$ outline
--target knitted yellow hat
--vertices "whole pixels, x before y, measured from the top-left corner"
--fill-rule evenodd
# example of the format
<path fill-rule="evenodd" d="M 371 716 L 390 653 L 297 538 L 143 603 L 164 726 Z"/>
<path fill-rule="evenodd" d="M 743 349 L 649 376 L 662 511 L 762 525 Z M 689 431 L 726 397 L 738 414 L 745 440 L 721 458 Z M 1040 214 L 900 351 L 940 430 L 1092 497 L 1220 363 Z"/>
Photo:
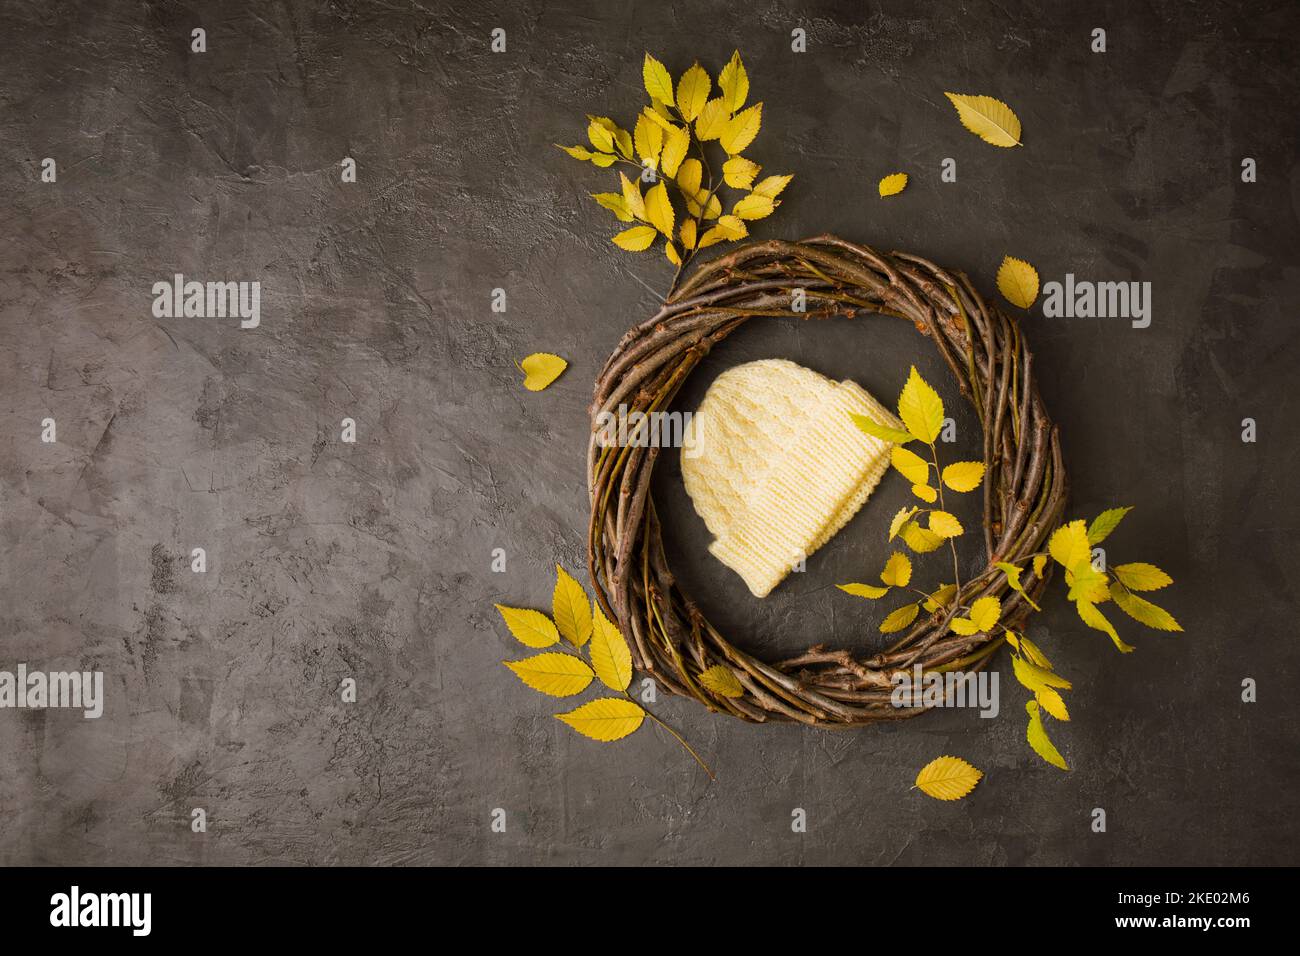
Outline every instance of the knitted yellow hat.
<path fill-rule="evenodd" d="M 889 465 L 890 444 L 862 433 L 853 423 L 849 413 L 862 414 L 895 428 L 903 428 L 898 419 L 853 381 L 836 382 L 787 360 L 762 360 L 734 367 L 714 380 L 693 418 L 681 463 L 686 491 L 715 539 L 709 551 L 742 577 L 753 595 L 764 598 L 791 571 L 794 564 L 819 549 L 861 508 Z"/>

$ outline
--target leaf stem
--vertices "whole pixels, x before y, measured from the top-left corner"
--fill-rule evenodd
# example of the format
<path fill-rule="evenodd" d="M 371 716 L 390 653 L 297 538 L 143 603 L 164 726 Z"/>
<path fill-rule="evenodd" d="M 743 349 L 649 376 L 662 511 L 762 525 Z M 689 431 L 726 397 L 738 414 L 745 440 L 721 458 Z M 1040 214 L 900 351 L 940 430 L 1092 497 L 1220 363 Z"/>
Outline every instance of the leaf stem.
<path fill-rule="evenodd" d="M 716 781 L 716 777 L 709 767 L 689 744 L 684 737 L 647 708 L 642 705 L 637 704 L 653 721 L 673 736 L 707 773 L 711 781 Z M 631 702 L 636 703 L 625 690 L 623 695 Z"/>

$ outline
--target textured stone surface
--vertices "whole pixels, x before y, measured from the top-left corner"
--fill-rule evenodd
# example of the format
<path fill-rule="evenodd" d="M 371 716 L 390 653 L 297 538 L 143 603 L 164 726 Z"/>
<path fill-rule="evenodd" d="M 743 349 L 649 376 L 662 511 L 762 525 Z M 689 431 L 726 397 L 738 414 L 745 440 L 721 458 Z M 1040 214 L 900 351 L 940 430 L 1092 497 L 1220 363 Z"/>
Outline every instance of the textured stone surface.
<path fill-rule="evenodd" d="M 0 13 L 0 667 L 102 668 L 110 697 L 98 722 L 64 711 L 0 711 L 0 863 L 712 863 L 1035 864 L 1296 862 L 1297 801 L 1295 403 L 1298 204 L 1295 4 L 1101 3 L 1082 15 L 1034 2 L 889 2 L 370 4 L 109 4 L 12 0 Z M 585 548 L 584 410 L 599 362 L 671 279 L 662 257 L 613 250 L 611 218 L 586 197 L 613 178 L 552 148 L 582 138 L 585 111 L 627 120 L 641 103 L 640 58 L 650 48 L 679 73 L 697 56 L 714 70 L 741 47 L 766 121 L 752 157 L 798 177 L 761 237 L 833 232 L 968 270 L 987 293 L 1003 253 L 1032 259 L 1044 276 L 1153 282 L 1154 323 L 1143 331 L 1118 321 L 1025 318 L 1047 402 L 1063 428 L 1078 515 L 1118 503 L 1138 506 L 1109 544 L 1112 558 L 1156 561 L 1178 579 L 1164 601 L 1188 628 L 1180 637 L 1124 628 L 1139 650 L 1123 658 L 1055 595 L 1031 631 L 1074 682 L 1071 725 L 1053 731 L 1074 772 L 1055 772 L 1026 749 L 1021 692 L 1007 681 L 999 720 L 951 710 L 883 729 L 846 733 L 742 725 L 672 698 L 657 707 L 714 765 L 715 784 L 653 726 L 613 746 L 579 739 L 497 662 L 517 654 L 491 603 L 548 605 L 555 560 L 577 571 Z M 822 640 L 871 647 L 878 611 L 832 589 L 882 562 L 881 530 L 908 493 L 894 478 L 835 540 L 761 604 L 710 557 L 673 465 L 661 469 L 659 495 L 677 568 L 737 641 L 762 653 Z M 690 382 L 688 404 L 730 364 L 779 355 L 891 397 L 913 362 L 958 406 L 936 354 L 903 323 L 879 318 L 746 328 Z M 150 286 L 173 275 L 263 282 L 263 323 L 152 318 Z M 960 129 L 944 89 L 1003 96 L 1024 120 L 1026 148 L 998 151 Z M 944 752 L 969 758 L 989 774 L 969 800 L 946 806 L 909 790 L 918 767 Z M 512 362 L 537 349 L 563 353 L 572 367 L 548 392 L 525 393 Z M 878 200 L 876 179 L 901 168 L 913 176 L 902 197 Z M 977 448 L 977 420 L 961 408 L 962 448 Z M 357 157 L 359 183 L 339 184 L 342 156 Z M 1260 704 L 1239 703 L 1245 676 L 1260 680 Z M 208 29 L 209 53 L 188 52 L 192 27 Z M 1088 52 L 1092 27 L 1108 29 L 1109 53 Z M 57 186 L 38 182 L 44 156 L 59 161 Z M 1259 183 L 1240 183 L 1241 157 L 1258 159 Z M 361 701 L 341 704 L 336 687 L 356 677 Z M 1259 419 L 1259 443 L 1238 440 L 1244 416 Z M 355 446 L 338 442 L 341 418 L 359 422 Z M 1093 807 L 1107 809 L 1109 833 L 1088 832 Z M 194 575 L 186 555 L 201 545 L 211 568 Z M 209 832 L 190 833 L 191 808 L 207 809 Z M 58 444 L 39 443 L 44 417 L 57 419 Z M 508 30 L 506 54 L 486 47 L 494 26 Z M 939 182 L 942 158 L 957 159 L 958 183 Z M 508 573 L 489 572 L 492 548 L 507 549 Z M 789 52 L 795 26 L 807 29 L 809 53 Z M 508 290 L 508 314 L 489 310 L 494 287 Z M 808 833 L 790 832 L 792 808 L 807 809 Z M 507 833 L 489 832 L 494 807 L 507 809 Z"/>

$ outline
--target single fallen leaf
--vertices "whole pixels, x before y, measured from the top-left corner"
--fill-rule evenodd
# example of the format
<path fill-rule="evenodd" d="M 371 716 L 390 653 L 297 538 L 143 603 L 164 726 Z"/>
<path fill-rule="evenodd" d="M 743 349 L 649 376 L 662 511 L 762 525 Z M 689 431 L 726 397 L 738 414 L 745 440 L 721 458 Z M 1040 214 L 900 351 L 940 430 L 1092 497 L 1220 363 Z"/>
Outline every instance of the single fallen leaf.
<path fill-rule="evenodd" d="M 638 729 L 645 717 L 645 711 L 637 704 L 629 700 L 614 698 L 599 698 L 581 706 L 570 712 L 554 716 L 580 733 L 594 740 L 609 742 L 625 737 Z"/>
<path fill-rule="evenodd" d="M 558 697 L 572 696 L 585 690 L 595 676 L 592 669 L 581 659 L 570 653 L 542 653 L 524 660 L 502 662 L 509 668 L 529 687 L 547 695 Z"/>
<path fill-rule="evenodd" d="M 738 51 L 734 51 L 732 57 L 728 63 L 722 70 L 719 76 L 719 82 L 725 107 L 729 112 L 733 113 L 742 107 L 748 94 L 749 86 L 748 76 Z"/>
<path fill-rule="evenodd" d="M 549 353 L 533 353 L 518 363 L 518 367 L 525 373 L 524 387 L 530 391 L 541 391 L 554 382 L 567 367 L 567 361 L 560 357 Z"/>
<path fill-rule="evenodd" d="M 648 248 L 655 240 L 657 233 L 654 227 L 646 225 L 639 225 L 626 230 L 613 237 L 611 241 L 622 249 L 629 251 L 642 251 Z"/>
<path fill-rule="evenodd" d="M 1026 702 L 1026 709 L 1029 715 L 1029 720 L 1027 728 L 1027 740 L 1032 749 L 1047 762 L 1063 770 L 1069 770 L 1067 763 L 1048 737 L 1042 722 L 1037 701 L 1030 701 Z"/>
<path fill-rule="evenodd" d="M 586 594 L 581 584 L 557 564 L 556 568 L 557 578 L 553 593 L 553 618 L 558 630 L 563 637 L 576 647 L 582 647 L 592 636 L 593 624 L 591 610 Z"/>
<path fill-rule="evenodd" d="M 878 187 L 879 195 L 883 198 L 901 193 L 905 188 L 908 182 L 908 175 L 905 173 L 895 173 L 882 178 L 879 182 Z"/>
<path fill-rule="evenodd" d="M 711 691 L 727 698 L 737 698 L 743 696 L 744 689 L 732 670 L 727 666 L 720 664 L 709 668 L 699 674 L 699 682 L 705 687 Z"/>
<path fill-rule="evenodd" d="M 1023 260 L 1007 256 L 1000 265 L 996 279 L 999 290 L 1008 301 L 1020 308 L 1027 309 L 1032 306 L 1037 297 L 1039 289 L 1039 276 L 1034 267 Z"/>
<path fill-rule="evenodd" d="M 946 801 L 958 800 L 967 795 L 983 776 L 982 772 L 961 758 L 950 756 L 941 756 L 923 767 L 916 777 L 915 786 L 928 795 L 936 799 Z"/>
<path fill-rule="evenodd" d="M 494 605 L 500 613 L 513 636 L 527 647 L 538 649 L 548 647 L 559 642 L 560 636 L 555 624 L 545 615 L 535 610 L 508 607 L 499 605 Z"/>
<path fill-rule="evenodd" d="M 673 84 L 670 74 L 664 64 L 646 52 L 643 63 L 643 78 L 645 89 L 652 99 L 671 105 L 675 103 Z"/>
<path fill-rule="evenodd" d="M 593 616 L 593 631 L 589 651 L 593 668 L 597 676 L 610 689 L 622 692 L 629 686 L 632 675 L 632 658 L 630 649 L 617 626 L 608 619 L 600 608 L 596 605 Z"/>
<path fill-rule="evenodd" d="M 1021 125 L 1018 118 L 1008 105 L 1001 101 L 987 96 L 945 93 L 957 111 L 963 126 L 986 142 L 999 147 L 1012 147 L 1021 145 Z"/>

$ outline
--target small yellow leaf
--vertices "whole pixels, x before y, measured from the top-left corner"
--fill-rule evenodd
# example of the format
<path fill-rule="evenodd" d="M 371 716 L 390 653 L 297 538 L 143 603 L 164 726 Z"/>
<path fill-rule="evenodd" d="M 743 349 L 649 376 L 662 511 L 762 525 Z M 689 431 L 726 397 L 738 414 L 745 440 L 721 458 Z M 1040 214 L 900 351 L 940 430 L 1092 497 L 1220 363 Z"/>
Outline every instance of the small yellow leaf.
<path fill-rule="evenodd" d="M 943 545 L 944 539 L 921 527 L 915 521 L 911 521 L 905 525 L 900 533 L 907 545 L 916 553 L 930 553 Z"/>
<path fill-rule="evenodd" d="M 676 266 L 680 266 L 682 262 L 681 257 L 673 242 L 669 241 L 665 243 L 665 254 L 670 263 Z"/>
<path fill-rule="evenodd" d="M 1104 511 L 1092 521 L 1088 528 L 1088 537 L 1090 544 L 1095 545 L 1103 541 L 1118 525 L 1127 513 L 1132 510 L 1132 506 L 1109 509 Z"/>
<path fill-rule="evenodd" d="M 578 657 L 565 653 L 544 653 L 524 660 L 502 662 L 509 668 L 529 687 L 542 693 L 557 697 L 565 697 L 580 693 L 589 685 L 594 676 L 592 669 Z"/>
<path fill-rule="evenodd" d="M 553 594 L 553 618 L 561 636 L 577 647 L 583 646 L 591 637 L 593 626 L 591 611 L 586 594 L 581 584 L 557 564 L 556 568 L 557 576 Z"/>
<path fill-rule="evenodd" d="M 666 133 L 671 131 L 674 127 L 666 110 L 662 110 L 657 107 L 644 107 L 640 115 L 660 128 L 662 132 Z"/>
<path fill-rule="evenodd" d="M 613 212 L 621 222 L 631 222 L 634 217 L 628 208 L 624 197 L 619 194 L 611 193 L 590 194 L 601 206 Z"/>
<path fill-rule="evenodd" d="M 1084 600 L 1093 603 L 1103 603 L 1111 598 L 1106 575 L 1094 569 L 1090 564 L 1081 563 L 1074 571 L 1066 571 L 1066 582 L 1069 587 L 1067 598 L 1072 601 Z"/>
<path fill-rule="evenodd" d="M 945 486 L 955 491 L 964 493 L 972 491 L 979 487 L 983 479 L 985 466 L 983 462 L 968 461 L 952 463 L 944 468 L 942 474 L 942 481 Z"/>
<path fill-rule="evenodd" d="M 738 51 L 734 51 L 731 59 L 722 70 L 719 77 L 719 86 L 722 92 L 722 99 L 728 112 L 733 113 L 742 107 L 749 91 L 749 82 L 747 73 Z"/>
<path fill-rule="evenodd" d="M 668 193 L 666 184 L 661 181 L 647 192 L 645 196 L 645 213 L 644 218 L 664 235 L 671 239 L 675 225 L 675 214 Z"/>
<path fill-rule="evenodd" d="M 732 215 L 725 215 L 718 219 L 717 227 L 727 239 L 734 241 L 745 237 L 748 233 L 748 228 L 744 221 Z"/>
<path fill-rule="evenodd" d="M 1010 587 L 1021 594 L 1025 599 L 1036 611 L 1041 610 L 1025 591 L 1020 579 L 1023 569 L 1015 565 L 1005 562 L 997 562 L 995 566 L 1004 572 Z"/>
<path fill-rule="evenodd" d="M 901 444 L 913 440 L 908 432 L 882 424 L 866 416 L 855 413 L 850 413 L 852 419 L 859 430 L 871 436 L 890 443 Z"/>
<path fill-rule="evenodd" d="M 1010 148 L 1021 144 L 1021 125 L 1019 119 L 1007 104 L 987 96 L 946 93 L 945 94 L 953 104 L 964 127 L 991 145 Z"/>
<path fill-rule="evenodd" d="M 1123 585 L 1131 591 L 1148 591 L 1157 590 L 1166 586 L 1172 582 L 1172 578 L 1156 566 L 1146 563 L 1132 563 L 1115 566 L 1111 570 Z"/>
<path fill-rule="evenodd" d="M 1022 651 L 1029 659 L 1033 663 L 1040 667 L 1050 671 L 1052 667 L 1051 663 L 1038 647 L 1027 637 L 1021 635 L 1018 640 L 1018 649 Z"/>
<path fill-rule="evenodd" d="M 556 715 L 557 718 L 585 736 L 603 742 L 610 742 L 627 736 L 639 728 L 645 717 L 645 711 L 637 704 L 629 700 L 614 698 L 599 698 L 581 706 L 570 712 Z"/>
<path fill-rule="evenodd" d="M 1048 553 L 1060 564 L 1067 569 L 1074 569 L 1089 561 L 1091 557 L 1091 550 L 1087 537 L 1086 527 L 1082 520 L 1076 520 L 1060 527 L 1055 530 L 1049 540 Z"/>
<path fill-rule="evenodd" d="M 951 756 L 942 756 L 927 764 L 918 774 L 915 781 L 915 786 L 933 798 L 946 801 L 957 800 L 967 795 L 983 776 L 982 772 L 964 760 Z"/>
<path fill-rule="evenodd" d="M 837 588 L 851 595 L 873 600 L 884 596 L 889 591 L 889 587 L 880 587 L 868 584 L 860 583 L 853 583 L 836 585 Z"/>
<path fill-rule="evenodd" d="M 1015 676 L 1020 683 L 1033 692 L 1043 688 L 1058 688 L 1067 690 L 1072 688 L 1071 682 L 1049 670 L 1019 656 L 1013 655 L 1012 659 Z"/>
<path fill-rule="evenodd" d="M 712 85 L 709 75 L 697 62 L 684 73 L 677 87 L 676 104 L 684 119 L 689 122 L 695 119 L 707 102 Z"/>
<path fill-rule="evenodd" d="M 608 153 L 614 151 L 614 137 L 611 130 L 594 118 L 589 122 L 588 131 L 589 140 L 598 151 Z"/>
<path fill-rule="evenodd" d="M 695 121 L 695 129 L 698 139 L 702 142 L 706 142 L 719 139 L 726 129 L 730 116 L 723 98 L 719 97 L 707 102 Z"/>
<path fill-rule="evenodd" d="M 688 214 L 707 220 L 718 218 L 722 211 L 721 201 L 716 194 L 709 194 L 702 189 L 693 200 L 687 200 Z M 705 204 L 707 197 L 707 206 Z"/>
<path fill-rule="evenodd" d="M 535 610 L 506 607 L 498 604 L 494 605 L 501 615 L 512 635 L 527 647 L 538 649 L 551 646 L 559 642 L 560 636 L 555 624 L 545 615 Z"/>
<path fill-rule="evenodd" d="M 929 530 L 943 538 L 953 538 L 959 536 L 963 533 L 963 528 L 959 520 L 948 512 L 936 510 L 929 514 Z"/>
<path fill-rule="evenodd" d="M 615 691 L 625 691 L 630 683 L 632 675 L 632 658 L 630 649 L 618 628 L 604 614 L 597 605 L 594 609 L 593 631 L 589 651 L 594 672 L 606 686 Z"/>
<path fill-rule="evenodd" d="M 767 197 L 758 195 L 753 192 L 737 200 L 733 207 L 732 214 L 736 217 L 747 220 L 755 220 L 764 218 L 772 213 L 775 207 L 774 201 Z"/>
<path fill-rule="evenodd" d="M 744 689 L 732 670 L 725 665 L 717 664 L 701 672 L 699 676 L 699 683 L 709 690 L 724 697 L 731 698 L 738 698 L 744 696 Z"/>
<path fill-rule="evenodd" d="M 879 181 L 878 188 L 879 194 L 882 198 L 895 195 L 902 192 L 906 186 L 908 181 L 908 175 L 905 173 L 894 173 L 883 178 Z"/>
<path fill-rule="evenodd" d="M 657 168 L 658 159 L 663 143 L 664 131 L 662 127 L 649 119 L 645 114 L 638 116 L 634 131 L 634 137 L 637 153 L 643 161 L 652 168 Z"/>
<path fill-rule="evenodd" d="M 1068 722 L 1070 718 L 1065 702 L 1059 693 L 1050 687 L 1041 687 L 1035 691 L 1035 697 L 1042 709 L 1055 719 Z"/>
<path fill-rule="evenodd" d="M 686 219 L 681 224 L 679 228 L 679 237 L 683 245 L 686 250 L 694 250 L 697 240 L 697 222 L 693 219 Z"/>
<path fill-rule="evenodd" d="M 942 608 L 946 608 L 957 594 L 957 588 L 955 584 L 945 584 L 930 594 L 923 603 L 924 610 L 931 613 Z"/>
<path fill-rule="evenodd" d="M 915 506 L 904 507 L 898 511 L 891 522 L 889 533 L 889 540 L 893 540 L 897 536 L 904 526 L 919 509 Z"/>
<path fill-rule="evenodd" d="M 900 445 L 895 445 L 891 450 L 891 464 L 911 482 L 915 484 L 928 484 L 930 465 L 924 459 Z"/>
<path fill-rule="evenodd" d="M 690 158 L 685 160 L 679 165 L 676 175 L 677 186 L 686 194 L 694 196 L 701 188 L 703 168 L 699 159 Z"/>
<path fill-rule="evenodd" d="M 969 636 L 980 633 L 980 628 L 972 621 L 968 618 L 953 618 L 949 623 L 953 632 L 965 636 Z"/>
<path fill-rule="evenodd" d="M 640 187 L 640 179 L 631 180 L 621 172 L 619 174 L 623 201 L 632 218 L 645 220 L 645 206 Z"/>
<path fill-rule="evenodd" d="M 614 236 L 611 241 L 621 248 L 630 251 L 642 251 L 648 248 L 655 240 L 657 234 L 654 227 L 645 225 L 633 227 Z"/>
<path fill-rule="evenodd" d="M 997 623 L 1001 615 L 1001 603 L 996 597 L 986 596 L 975 601 L 972 606 L 969 617 L 982 632 L 990 632 Z"/>
<path fill-rule="evenodd" d="M 754 194 L 774 199 L 780 194 L 793 179 L 793 174 L 786 175 L 775 175 L 764 178 L 751 190 Z"/>
<path fill-rule="evenodd" d="M 643 78 L 645 89 L 651 98 L 673 106 L 675 104 L 672 79 L 666 67 L 659 61 L 647 52 L 643 64 Z"/>
<path fill-rule="evenodd" d="M 899 417 L 909 432 L 916 438 L 928 444 L 933 444 L 943 426 L 944 410 L 942 400 L 932 387 L 921 378 L 916 368 L 912 365 L 908 379 L 900 395 L 898 403 Z"/>
<path fill-rule="evenodd" d="M 727 185 L 737 189 L 749 189 L 761 168 L 759 165 L 742 156 L 733 156 L 726 161 L 723 166 L 723 176 Z"/>
<path fill-rule="evenodd" d="M 612 165 L 617 160 L 613 153 L 592 153 L 589 158 L 593 164 L 599 167 L 606 168 Z"/>
<path fill-rule="evenodd" d="M 897 632 L 909 626 L 917 617 L 919 610 L 919 605 L 914 603 L 902 607 L 889 614 L 879 627 L 880 632 L 885 634 Z"/>
<path fill-rule="evenodd" d="M 549 353 L 533 353 L 518 363 L 519 367 L 525 374 L 524 386 L 527 390 L 535 392 L 545 389 L 560 376 L 567 366 L 567 361 L 560 357 Z"/>
<path fill-rule="evenodd" d="M 700 239 L 698 245 L 698 249 L 703 249 L 718 243 L 729 241 L 729 237 L 721 227 L 716 226 L 707 230 Z"/>
<path fill-rule="evenodd" d="M 583 146 L 575 146 L 567 147 L 556 144 L 555 145 L 572 157 L 579 160 L 584 161 L 590 160 L 593 154 Z"/>
<path fill-rule="evenodd" d="M 1090 627 L 1108 634 L 1121 653 L 1131 653 L 1135 648 L 1122 640 L 1110 622 L 1105 617 L 1092 603 L 1085 601 L 1075 601 L 1076 609 L 1081 619 Z"/>
<path fill-rule="evenodd" d="M 1032 749 L 1047 762 L 1063 770 L 1069 770 L 1067 763 L 1051 742 L 1044 729 L 1039 711 L 1039 704 L 1035 701 L 1028 701 L 1025 706 L 1029 716 L 1029 721 L 1027 729 L 1027 740 Z"/>
<path fill-rule="evenodd" d="M 1033 573 L 1035 577 L 1042 578 L 1044 570 L 1048 561 L 1048 557 L 1043 555 L 1034 556 L 1033 563 Z"/>
<path fill-rule="evenodd" d="M 1147 600 L 1122 588 L 1112 587 L 1110 593 L 1117 606 L 1129 616 L 1150 628 L 1170 632 L 1181 632 L 1183 629 L 1173 616 L 1162 608 Z"/>
<path fill-rule="evenodd" d="M 999 290 L 1008 301 L 1022 309 L 1030 308 L 1037 297 L 1039 289 L 1039 276 L 1033 266 L 1023 260 L 1007 256 L 1003 261 L 997 273 L 997 283 Z"/>
<path fill-rule="evenodd" d="M 919 498 L 929 504 L 933 504 L 937 498 L 937 493 L 935 489 L 927 484 L 917 483 L 912 485 L 912 492 Z"/>
<path fill-rule="evenodd" d="M 616 149 L 621 156 L 626 159 L 631 160 L 634 155 L 634 148 L 632 135 L 627 131 L 616 126 L 612 130 Z"/>
<path fill-rule="evenodd" d="M 759 103 L 737 114 L 727 122 L 719 138 L 723 149 L 730 155 L 737 155 L 750 145 L 760 130 L 763 104 Z"/>
<path fill-rule="evenodd" d="M 892 586 L 905 587 L 909 584 L 912 574 L 912 565 L 909 558 L 901 552 L 894 552 L 888 560 L 881 574 L 881 579 L 884 584 Z"/>
<path fill-rule="evenodd" d="M 675 177 L 679 167 L 686 155 L 690 142 L 690 136 L 687 129 L 673 126 L 667 131 L 665 141 L 660 158 L 660 166 L 665 176 Z"/>

